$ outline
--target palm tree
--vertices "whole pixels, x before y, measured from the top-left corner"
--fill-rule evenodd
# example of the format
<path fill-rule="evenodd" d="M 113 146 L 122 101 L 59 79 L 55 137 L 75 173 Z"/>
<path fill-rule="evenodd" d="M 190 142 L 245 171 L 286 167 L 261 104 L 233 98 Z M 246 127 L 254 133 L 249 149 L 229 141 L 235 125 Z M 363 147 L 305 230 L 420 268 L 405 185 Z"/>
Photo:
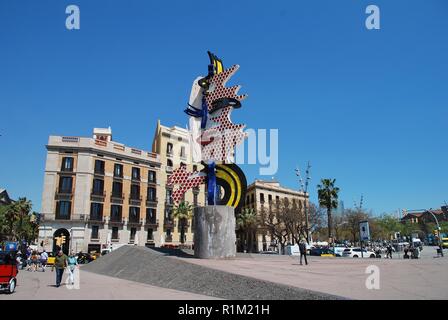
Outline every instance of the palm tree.
<path fill-rule="evenodd" d="M 252 248 L 253 244 L 252 240 L 253 236 L 253 232 L 256 225 L 257 217 L 256 213 L 255 213 L 254 209 L 248 208 L 244 208 L 241 213 L 237 215 L 236 223 L 238 227 L 242 232 L 243 237 L 242 241 L 244 246 L 248 252 L 252 252 Z"/>
<path fill-rule="evenodd" d="M 15 207 L 18 214 L 18 219 L 19 221 L 17 229 L 17 233 L 19 237 L 23 238 L 24 236 L 24 219 L 28 217 L 32 208 L 32 204 L 30 200 L 27 200 L 25 196 L 24 198 L 19 198 L 14 204 Z"/>
<path fill-rule="evenodd" d="M 181 237 L 181 243 L 184 244 L 185 240 L 185 228 L 186 230 L 188 220 L 191 219 L 193 210 L 193 205 L 191 205 L 187 202 L 185 201 L 181 201 L 178 206 L 174 208 L 174 212 L 173 213 L 175 218 L 179 218 L 178 219 L 180 225 Z"/>
<path fill-rule="evenodd" d="M 332 209 L 337 208 L 338 204 L 337 199 L 338 201 L 338 196 L 339 188 L 335 186 L 335 179 L 321 179 L 321 184 L 317 185 L 318 191 L 318 195 L 319 205 L 327 209 L 328 229 L 328 237 L 332 239 L 332 217 L 331 213 Z"/>
<path fill-rule="evenodd" d="M 15 236 L 14 229 L 14 225 L 17 221 L 19 216 L 19 213 L 14 203 L 7 205 L 4 216 L 5 222 L 8 227 L 6 230 L 6 234 L 7 234 L 9 240 L 14 240 Z"/>

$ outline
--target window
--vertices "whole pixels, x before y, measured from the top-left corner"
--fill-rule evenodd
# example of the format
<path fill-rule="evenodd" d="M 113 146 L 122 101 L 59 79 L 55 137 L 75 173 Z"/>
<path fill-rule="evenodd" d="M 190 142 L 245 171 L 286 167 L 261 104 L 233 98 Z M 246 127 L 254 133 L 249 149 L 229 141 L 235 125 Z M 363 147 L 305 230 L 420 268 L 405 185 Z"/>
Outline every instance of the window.
<path fill-rule="evenodd" d="M 185 158 L 186 156 L 185 150 L 185 146 L 182 146 L 181 148 L 180 157 L 181 157 Z"/>
<path fill-rule="evenodd" d="M 171 229 L 167 229 L 166 231 L 166 235 L 167 237 L 171 237 Z"/>
<path fill-rule="evenodd" d="M 264 194 L 262 193 L 260 193 L 260 202 L 264 202 L 265 201 Z"/>
<path fill-rule="evenodd" d="M 115 197 L 122 197 L 122 184 L 123 183 L 114 181 L 113 183 L 112 190 L 112 195 Z"/>
<path fill-rule="evenodd" d="M 139 218 L 139 214 L 140 208 L 138 207 L 129 207 L 129 222 L 139 222 L 140 216 Z"/>
<path fill-rule="evenodd" d="M 131 191 L 130 198 L 134 200 L 139 200 L 140 196 L 140 186 L 135 184 L 132 184 L 131 187 Z"/>
<path fill-rule="evenodd" d="M 148 229 L 147 232 L 147 241 L 153 241 L 154 239 L 153 233 L 153 229 Z"/>
<path fill-rule="evenodd" d="M 91 220 L 100 221 L 102 220 L 103 210 L 103 205 L 102 203 L 98 203 L 92 202 L 91 205 L 90 218 Z"/>
<path fill-rule="evenodd" d="M 114 177 L 122 178 L 123 176 L 123 165 L 119 164 L 115 164 L 114 167 Z"/>
<path fill-rule="evenodd" d="M 99 239 L 99 226 L 92 226 L 91 239 Z"/>
<path fill-rule="evenodd" d="M 133 241 L 135 240 L 136 230 L 136 228 L 131 228 L 130 236 L 130 240 Z"/>
<path fill-rule="evenodd" d="M 167 189 L 166 192 L 166 202 L 169 204 L 173 204 L 172 195 L 172 191 L 171 189 Z"/>
<path fill-rule="evenodd" d="M 280 200 L 279 196 L 276 196 L 276 202 L 279 202 Z"/>
<path fill-rule="evenodd" d="M 117 240 L 118 240 L 118 235 L 119 237 L 118 231 L 118 227 L 113 227 L 112 230 L 112 239 Z"/>
<path fill-rule="evenodd" d="M 59 201 L 58 203 L 57 201 L 56 215 L 56 219 L 64 219 L 66 220 L 70 219 L 71 209 L 71 202 L 69 201 Z"/>
<path fill-rule="evenodd" d="M 253 193 L 251 196 L 251 203 L 254 203 L 255 201 L 255 196 Z"/>
<path fill-rule="evenodd" d="M 167 159 L 167 165 L 168 167 L 172 167 L 173 165 L 173 163 L 171 159 Z"/>
<path fill-rule="evenodd" d="M 103 195 L 104 191 L 104 180 L 100 179 L 93 179 L 93 188 L 92 193 L 95 195 Z"/>
<path fill-rule="evenodd" d="M 73 170 L 74 159 L 71 157 L 63 157 L 62 162 L 61 171 L 70 172 L 74 171 Z"/>
<path fill-rule="evenodd" d="M 152 187 L 148 187 L 147 192 L 147 200 L 150 201 L 156 201 L 156 188 Z"/>
<path fill-rule="evenodd" d="M 95 160 L 95 162 L 94 173 L 97 174 L 104 175 L 105 162 L 101 160 Z"/>
<path fill-rule="evenodd" d="M 167 154 L 172 155 L 173 153 L 173 147 L 172 143 L 167 143 Z"/>
<path fill-rule="evenodd" d="M 273 202 L 272 201 L 272 194 L 271 196 L 269 193 L 268 198 L 269 203 Z"/>
<path fill-rule="evenodd" d="M 71 177 L 65 177 L 61 176 L 59 182 L 59 192 L 62 193 L 72 193 L 72 186 L 73 178 Z"/>
<path fill-rule="evenodd" d="M 140 168 L 133 167 L 132 170 L 132 180 L 140 180 Z"/>
<path fill-rule="evenodd" d="M 149 223 L 156 223 L 156 209 L 154 208 L 147 208 L 146 211 L 146 221 Z"/>
<path fill-rule="evenodd" d="M 156 172 L 154 171 L 149 171 L 148 176 L 148 181 L 154 183 L 156 183 Z"/>
<path fill-rule="evenodd" d="M 193 165 L 193 172 L 196 172 L 197 170 L 197 165 Z"/>
<path fill-rule="evenodd" d="M 121 222 L 122 218 L 122 207 L 119 205 L 111 205 L 111 218 L 110 216 L 111 221 L 120 222 Z"/>

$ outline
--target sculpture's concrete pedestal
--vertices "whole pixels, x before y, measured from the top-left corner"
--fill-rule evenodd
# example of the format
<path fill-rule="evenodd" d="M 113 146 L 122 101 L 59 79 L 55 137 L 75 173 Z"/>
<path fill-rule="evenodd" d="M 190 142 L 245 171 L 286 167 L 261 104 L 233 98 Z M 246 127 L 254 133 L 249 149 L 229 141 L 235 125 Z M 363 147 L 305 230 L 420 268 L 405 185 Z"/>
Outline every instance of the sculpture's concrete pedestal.
<path fill-rule="evenodd" d="M 226 258 L 232 258 L 236 256 L 236 245 L 235 222 L 234 208 L 226 206 L 207 206 L 203 207 L 197 207 L 194 211 L 195 222 L 194 237 L 194 255 L 198 258 L 209 258 L 213 259 Z"/>

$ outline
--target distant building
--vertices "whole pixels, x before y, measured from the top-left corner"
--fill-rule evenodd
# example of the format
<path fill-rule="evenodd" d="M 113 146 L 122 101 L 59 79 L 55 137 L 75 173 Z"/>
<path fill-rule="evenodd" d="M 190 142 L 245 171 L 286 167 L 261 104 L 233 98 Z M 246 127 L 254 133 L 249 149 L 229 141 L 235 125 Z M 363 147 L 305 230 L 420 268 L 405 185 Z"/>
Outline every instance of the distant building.
<path fill-rule="evenodd" d="M 0 188 L 0 206 L 3 206 L 11 204 L 13 201 L 9 196 L 6 189 L 4 189 Z"/>
<path fill-rule="evenodd" d="M 46 250 L 53 251 L 61 237 L 65 237 L 62 246 L 64 251 L 99 251 L 114 244 L 159 245 L 160 239 L 161 225 L 163 213 L 162 206 L 158 201 L 158 197 L 162 192 L 158 183 L 160 172 L 160 161 L 157 154 L 129 147 L 117 142 L 113 141 L 111 129 L 94 128 L 93 138 L 83 137 L 50 136 L 48 140 L 41 213 L 41 221 L 39 229 L 39 243 L 43 243 Z"/>
<path fill-rule="evenodd" d="M 406 222 L 415 223 L 415 224 L 420 223 L 426 223 L 431 222 L 435 223 L 435 221 L 433 215 L 436 217 L 439 223 L 443 221 L 448 221 L 448 212 L 445 207 L 440 208 L 442 209 L 433 210 L 409 211 L 405 211 L 405 213 L 401 220 L 402 223 Z"/>
<path fill-rule="evenodd" d="M 299 208 L 304 208 L 305 202 L 309 207 L 309 195 L 299 191 L 287 188 L 281 186 L 280 183 L 274 180 L 270 181 L 259 180 L 255 180 L 254 183 L 250 184 L 247 189 L 247 193 L 244 208 L 251 208 L 255 210 L 258 215 L 264 210 L 267 211 L 275 204 L 286 198 L 292 203 L 296 203 Z M 266 251 L 272 245 L 275 240 L 264 227 L 259 226 L 255 234 L 256 239 L 253 250 L 256 251 Z M 294 239 L 289 239 L 292 244 Z"/>
<path fill-rule="evenodd" d="M 159 183 L 162 191 L 159 198 L 162 206 L 161 210 L 163 213 L 161 222 L 163 223 L 162 243 L 180 244 L 180 225 L 173 215 L 174 204 L 171 198 L 172 191 L 172 187 L 166 185 L 168 177 L 172 174 L 173 170 L 178 168 L 183 162 L 187 167 L 187 171 L 194 171 L 203 169 L 202 164 L 193 164 L 190 146 L 190 136 L 188 130 L 180 127 L 174 126 L 170 127 L 164 126 L 158 120 L 155 134 L 153 140 L 152 151 L 160 156 L 161 169 L 159 177 Z M 184 200 L 195 206 L 205 206 L 205 200 L 204 185 L 188 191 L 184 194 Z M 193 220 L 190 220 L 185 235 L 186 239 L 185 244 L 189 245 L 193 244 Z"/>

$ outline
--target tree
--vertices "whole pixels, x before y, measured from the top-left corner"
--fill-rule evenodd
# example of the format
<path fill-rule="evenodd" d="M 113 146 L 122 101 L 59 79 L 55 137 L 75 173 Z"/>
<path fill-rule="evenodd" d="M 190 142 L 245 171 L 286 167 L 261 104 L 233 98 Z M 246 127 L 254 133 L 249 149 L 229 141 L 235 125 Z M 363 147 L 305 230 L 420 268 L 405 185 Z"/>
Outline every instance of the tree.
<path fill-rule="evenodd" d="M 19 238 L 24 239 L 24 221 L 26 218 L 26 224 L 30 224 L 29 218 L 32 208 L 32 204 L 30 200 L 28 200 L 24 197 L 25 198 L 20 198 L 14 203 L 15 209 L 16 210 L 18 214 L 18 218 L 17 233 L 19 237 Z"/>
<path fill-rule="evenodd" d="M 193 206 L 188 203 L 189 202 L 183 201 L 179 203 L 179 205 L 174 208 L 174 210 L 173 214 L 176 219 L 177 217 L 180 227 L 180 231 L 181 233 L 180 240 L 183 245 L 185 242 L 185 230 L 187 226 L 188 222 L 188 220 L 192 218 Z"/>
<path fill-rule="evenodd" d="M 257 225 L 257 216 L 254 210 L 250 208 L 246 208 L 241 211 L 241 213 L 237 215 L 236 223 L 238 227 L 241 231 L 243 248 L 248 252 L 252 252 L 253 244 L 254 233 Z"/>
<path fill-rule="evenodd" d="M 346 222 L 347 228 L 350 233 L 352 237 L 354 245 L 359 239 L 360 238 L 356 236 L 359 235 L 359 223 L 362 221 L 368 220 L 369 215 L 363 210 L 359 208 L 357 209 L 347 209 L 346 212 Z"/>
<path fill-rule="evenodd" d="M 328 233 L 328 238 L 333 238 L 332 221 L 332 217 L 331 213 L 332 209 L 336 209 L 338 205 L 338 196 L 339 188 L 335 186 L 335 179 L 321 179 L 321 184 L 317 185 L 318 191 L 318 195 L 319 205 L 327 209 Z"/>
<path fill-rule="evenodd" d="M 263 205 L 260 212 L 260 217 L 264 227 L 266 228 L 271 237 L 276 240 L 280 246 L 280 250 L 283 255 L 284 253 L 286 244 L 290 237 L 290 233 L 286 225 L 285 220 L 285 214 L 280 201 L 276 201 L 275 204 L 269 203 L 268 211 L 265 210 Z"/>

